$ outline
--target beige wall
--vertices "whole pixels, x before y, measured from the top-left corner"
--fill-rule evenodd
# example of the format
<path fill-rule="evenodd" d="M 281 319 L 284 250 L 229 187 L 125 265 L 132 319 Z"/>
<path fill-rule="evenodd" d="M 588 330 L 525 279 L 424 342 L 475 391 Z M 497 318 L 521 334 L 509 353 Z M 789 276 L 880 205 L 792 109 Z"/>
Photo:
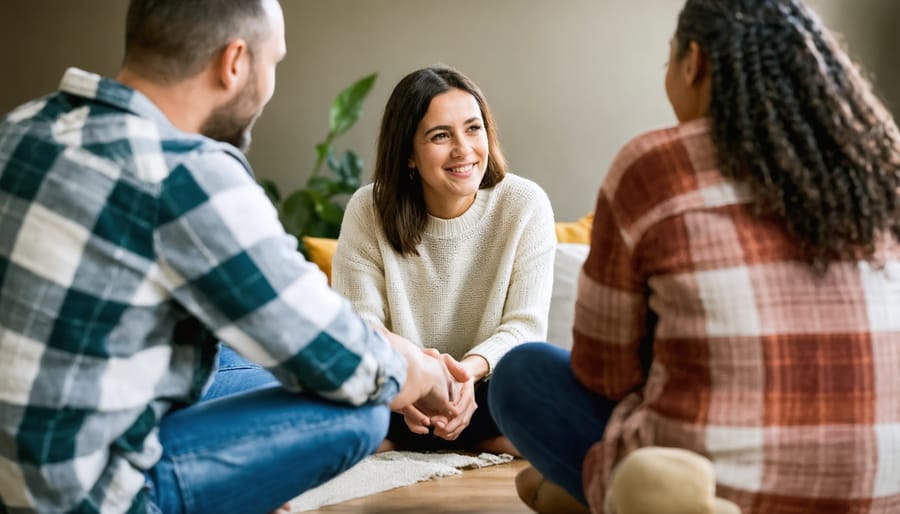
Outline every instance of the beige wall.
<path fill-rule="evenodd" d="M 366 161 L 366 180 L 370 177 L 374 144 L 382 108 L 393 85 L 411 69 L 439 62 L 456 66 L 480 84 L 495 112 L 503 144 L 513 171 L 538 182 L 548 191 L 559 219 L 573 219 L 591 210 L 597 188 L 618 146 L 640 131 L 674 122 L 661 84 L 668 43 L 681 2 L 672 0 L 461 0 L 451 3 L 430 0 L 283 0 L 287 29 L 288 56 L 279 69 L 277 93 L 256 126 L 250 159 L 260 177 L 272 178 L 286 188 L 302 185 L 314 161 L 313 146 L 325 136 L 329 102 L 340 89 L 369 72 L 380 73 L 363 118 L 337 146 L 356 150 Z M 53 91 L 66 65 L 77 65 L 107 75 L 114 74 L 121 56 L 125 0 L 6 0 L 0 6 L 0 60 L 8 74 L 0 87 L 0 113 L 34 96 Z M 892 63 L 898 40 L 891 25 L 898 12 L 896 0 L 811 0 L 828 25 L 844 33 L 854 55 L 871 67 L 881 66 L 881 92 L 892 93 L 898 78 Z"/>

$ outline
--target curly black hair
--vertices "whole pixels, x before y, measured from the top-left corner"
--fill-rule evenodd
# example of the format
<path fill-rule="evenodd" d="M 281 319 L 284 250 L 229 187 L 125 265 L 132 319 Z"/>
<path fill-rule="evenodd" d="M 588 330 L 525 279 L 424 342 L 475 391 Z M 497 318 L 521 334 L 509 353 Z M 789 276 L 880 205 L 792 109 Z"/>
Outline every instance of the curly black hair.
<path fill-rule="evenodd" d="M 684 55 L 693 40 L 708 57 L 711 70 L 710 116 L 712 120 L 712 138 L 717 149 L 722 172 L 731 179 L 749 184 L 759 212 L 776 216 L 792 236 L 797 238 L 810 263 L 822 273 L 832 261 L 860 257 L 877 264 L 876 243 L 887 231 L 900 241 L 900 139 L 894 120 L 851 59 L 824 28 L 816 15 L 798 0 L 687 0 L 679 18 L 676 33 L 676 58 Z"/>

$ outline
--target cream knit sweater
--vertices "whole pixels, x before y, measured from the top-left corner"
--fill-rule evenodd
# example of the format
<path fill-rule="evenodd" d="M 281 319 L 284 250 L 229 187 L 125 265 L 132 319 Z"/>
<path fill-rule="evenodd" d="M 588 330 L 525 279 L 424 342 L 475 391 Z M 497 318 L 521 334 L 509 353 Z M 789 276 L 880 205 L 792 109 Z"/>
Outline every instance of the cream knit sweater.
<path fill-rule="evenodd" d="M 401 257 L 391 246 L 380 227 L 380 222 L 375 210 L 372 185 L 361 188 L 348 203 L 333 263 L 332 276 L 334 288 L 349 298 L 357 312 L 370 323 L 380 325 L 428 348 L 434 348 L 459 360 L 468 355 L 480 355 L 488 361 L 491 370 L 507 351 L 520 343 L 545 340 L 552 285 L 553 262 L 556 243 L 552 210 L 548 197 L 536 183 L 508 173 L 496 187 L 479 190 L 473 205 L 462 215 L 449 221 L 430 216 L 417 255 Z"/>

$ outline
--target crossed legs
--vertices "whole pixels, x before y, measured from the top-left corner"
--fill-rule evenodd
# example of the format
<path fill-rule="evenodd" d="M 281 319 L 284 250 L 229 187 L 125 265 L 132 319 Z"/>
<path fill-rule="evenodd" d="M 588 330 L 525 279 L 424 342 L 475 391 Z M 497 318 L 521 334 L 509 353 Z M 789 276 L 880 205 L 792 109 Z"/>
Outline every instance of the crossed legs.
<path fill-rule="evenodd" d="M 524 501 L 533 508 L 541 493 L 553 492 L 556 501 L 574 500 L 583 507 L 586 501 L 582 487 L 582 465 L 589 448 L 602 438 L 606 423 L 615 404 L 584 388 L 573 375 L 569 363 L 569 351 L 544 343 L 529 343 L 513 349 L 499 362 L 493 374 L 488 398 L 495 421 L 502 432 L 539 473 L 526 469 L 517 480 L 517 487 Z M 561 505 L 551 511 L 560 512 Z"/>
<path fill-rule="evenodd" d="M 375 450 L 387 432 L 389 409 L 385 406 L 351 407 L 330 402 L 310 394 L 296 394 L 283 389 L 267 371 L 245 360 L 224 346 L 220 358 L 220 369 L 212 386 L 201 402 L 165 416 L 160 427 L 160 437 L 163 447 L 163 457 L 147 475 L 152 500 L 159 511 L 169 513 L 264 513 L 272 511 L 299 494 L 326 481 L 344 471 Z"/>

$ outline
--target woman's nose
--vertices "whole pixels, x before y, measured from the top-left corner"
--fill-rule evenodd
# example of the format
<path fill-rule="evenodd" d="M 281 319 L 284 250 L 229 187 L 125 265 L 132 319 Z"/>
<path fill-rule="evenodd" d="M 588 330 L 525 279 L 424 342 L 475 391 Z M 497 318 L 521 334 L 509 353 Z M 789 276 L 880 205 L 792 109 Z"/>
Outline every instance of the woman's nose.
<path fill-rule="evenodd" d="M 465 141 L 461 138 L 454 138 L 451 149 L 451 157 L 461 157 L 466 155 L 468 151 L 468 146 Z"/>

